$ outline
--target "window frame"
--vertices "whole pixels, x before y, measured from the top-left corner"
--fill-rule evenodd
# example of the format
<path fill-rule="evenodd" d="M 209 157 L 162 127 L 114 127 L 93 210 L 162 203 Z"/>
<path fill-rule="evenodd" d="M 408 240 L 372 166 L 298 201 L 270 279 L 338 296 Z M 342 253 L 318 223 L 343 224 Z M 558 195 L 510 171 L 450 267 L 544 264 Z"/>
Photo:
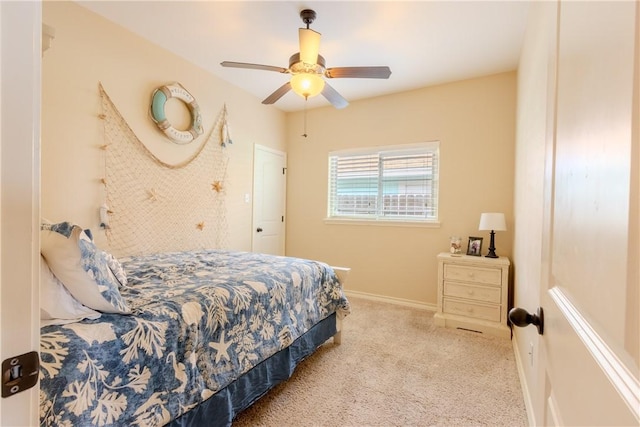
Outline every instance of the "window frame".
<path fill-rule="evenodd" d="M 332 151 L 328 153 L 327 206 L 325 223 L 330 224 L 399 226 L 424 227 L 439 227 L 439 191 L 440 169 L 440 141 L 430 141 L 411 144 L 404 144 Z M 431 199 L 435 201 L 435 216 L 428 218 L 419 218 L 408 216 L 380 216 L 380 206 L 376 206 L 376 214 L 372 216 L 344 215 L 331 215 L 333 197 L 332 192 L 337 184 L 332 182 L 332 158 L 338 156 L 348 157 L 374 155 L 383 158 L 393 154 L 412 154 L 421 153 L 433 153 L 435 158 L 435 171 L 432 181 L 431 190 L 436 195 Z M 383 162 L 379 160 L 377 177 L 379 185 L 384 183 L 381 166 Z M 383 190 L 379 188 L 379 195 Z"/>

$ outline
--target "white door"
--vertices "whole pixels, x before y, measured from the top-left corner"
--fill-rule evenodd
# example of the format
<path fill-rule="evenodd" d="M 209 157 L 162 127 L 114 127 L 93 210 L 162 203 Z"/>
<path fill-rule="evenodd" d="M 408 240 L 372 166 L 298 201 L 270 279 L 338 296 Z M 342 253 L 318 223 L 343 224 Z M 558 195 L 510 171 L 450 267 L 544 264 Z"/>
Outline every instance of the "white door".
<path fill-rule="evenodd" d="M 0 361 L 12 361 L 17 356 L 39 350 L 39 176 L 39 171 L 41 39 L 41 2 L 0 2 L 0 224 Z M 36 386 L 0 399 L 0 426 L 31 426 L 39 424 L 38 398 L 38 387 Z M 33 373 L 18 369 L 16 377 L 6 389 L 18 391 L 20 386 L 14 382 L 23 376 Z M 0 376 L 4 380 L 7 374 L 4 370 Z"/>
<path fill-rule="evenodd" d="M 253 205 L 253 227 L 252 250 L 255 252 L 279 255 L 285 255 L 285 218 L 286 196 L 286 153 L 256 145 L 254 149 L 254 175 L 253 190 L 254 194 Z"/>
<path fill-rule="evenodd" d="M 639 347 L 639 320 L 640 296 L 638 292 L 639 250 L 639 199 L 638 94 L 640 90 L 638 75 L 638 2 L 560 2 L 558 41 L 555 115 L 551 118 L 545 181 L 545 213 L 541 303 L 544 310 L 544 332 L 540 340 L 540 367 L 538 382 L 538 413 L 545 416 L 540 425 L 636 425 L 640 424 Z"/>

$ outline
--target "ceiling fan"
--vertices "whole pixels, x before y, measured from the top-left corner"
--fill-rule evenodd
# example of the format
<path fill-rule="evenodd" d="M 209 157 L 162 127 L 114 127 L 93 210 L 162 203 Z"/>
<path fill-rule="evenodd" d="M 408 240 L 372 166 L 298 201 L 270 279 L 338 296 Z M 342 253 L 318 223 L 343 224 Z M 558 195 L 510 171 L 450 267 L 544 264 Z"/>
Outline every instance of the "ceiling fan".
<path fill-rule="evenodd" d="M 220 64 L 227 67 L 273 71 L 292 75 L 291 79 L 262 101 L 263 104 L 274 104 L 291 89 L 305 99 L 321 94 L 336 108 L 345 108 L 348 104 L 347 100 L 343 97 L 323 79 L 323 76 L 327 78 L 367 78 L 388 79 L 391 74 L 390 68 L 386 66 L 339 67 L 327 68 L 325 60 L 319 53 L 320 38 L 321 34 L 308 27 L 316 19 L 316 12 L 309 9 L 300 11 L 300 16 L 306 28 L 299 28 L 299 52 L 292 55 L 289 60 L 289 68 L 257 64 L 225 61 Z"/>

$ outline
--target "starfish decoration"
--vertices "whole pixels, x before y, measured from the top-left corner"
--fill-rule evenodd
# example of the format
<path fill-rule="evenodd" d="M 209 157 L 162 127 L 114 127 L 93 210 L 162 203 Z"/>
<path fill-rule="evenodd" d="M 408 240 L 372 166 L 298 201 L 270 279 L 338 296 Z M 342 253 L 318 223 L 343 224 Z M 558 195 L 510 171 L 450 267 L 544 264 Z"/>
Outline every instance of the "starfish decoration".
<path fill-rule="evenodd" d="M 223 185 L 221 181 L 215 181 L 215 182 L 210 185 L 212 185 L 212 189 L 216 191 L 216 192 L 220 192 L 223 188 Z"/>
<path fill-rule="evenodd" d="M 219 343 L 210 342 L 208 345 L 216 351 L 215 363 L 219 363 L 221 359 L 231 360 L 228 352 L 229 347 L 231 344 L 231 342 L 224 342 L 224 330 L 221 335 Z"/>
<path fill-rule="evenodd" d="M 204 221 L 200 222 L 196 225 L 196 227 L 197 229 L 202 230 L 204 229 L 205 225 Z"/>
<path fill-rule="evenodd" d="M 155 189 L 151 188 L 148 192 L 149 200 L 153 201 L 157 201 L 159 199 L 159 195 L 157 191 Z"/>

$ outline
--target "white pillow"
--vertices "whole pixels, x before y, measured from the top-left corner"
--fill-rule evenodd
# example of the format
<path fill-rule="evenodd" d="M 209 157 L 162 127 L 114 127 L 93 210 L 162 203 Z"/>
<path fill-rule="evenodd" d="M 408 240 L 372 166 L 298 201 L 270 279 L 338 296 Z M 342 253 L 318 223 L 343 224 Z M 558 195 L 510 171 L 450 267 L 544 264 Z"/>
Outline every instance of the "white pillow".
<path fill-rule="evenodd" d="M 81 227 L 67 222 L 49 225 L 43 224 L 41 234 L 41 252 L 54 275 L 61 281 L 74 298 L 84 305 L 100 312 L 129 314 L 130 310 L 119 291 L 119 283 L 108 265 L 105 252 L 97 248 Z"/>
<path fill-rule="evenodd" d="M 40 311 L 41 327 L 49 325 L 59 325 L 79 321 L 86 318 L 93 319 L 99 318 L 101 314 L 83 305 L 73 298 L 64 286 L 53 274 L 46 263 L 45 259 L 41 255 L 40 260 Z"/>

